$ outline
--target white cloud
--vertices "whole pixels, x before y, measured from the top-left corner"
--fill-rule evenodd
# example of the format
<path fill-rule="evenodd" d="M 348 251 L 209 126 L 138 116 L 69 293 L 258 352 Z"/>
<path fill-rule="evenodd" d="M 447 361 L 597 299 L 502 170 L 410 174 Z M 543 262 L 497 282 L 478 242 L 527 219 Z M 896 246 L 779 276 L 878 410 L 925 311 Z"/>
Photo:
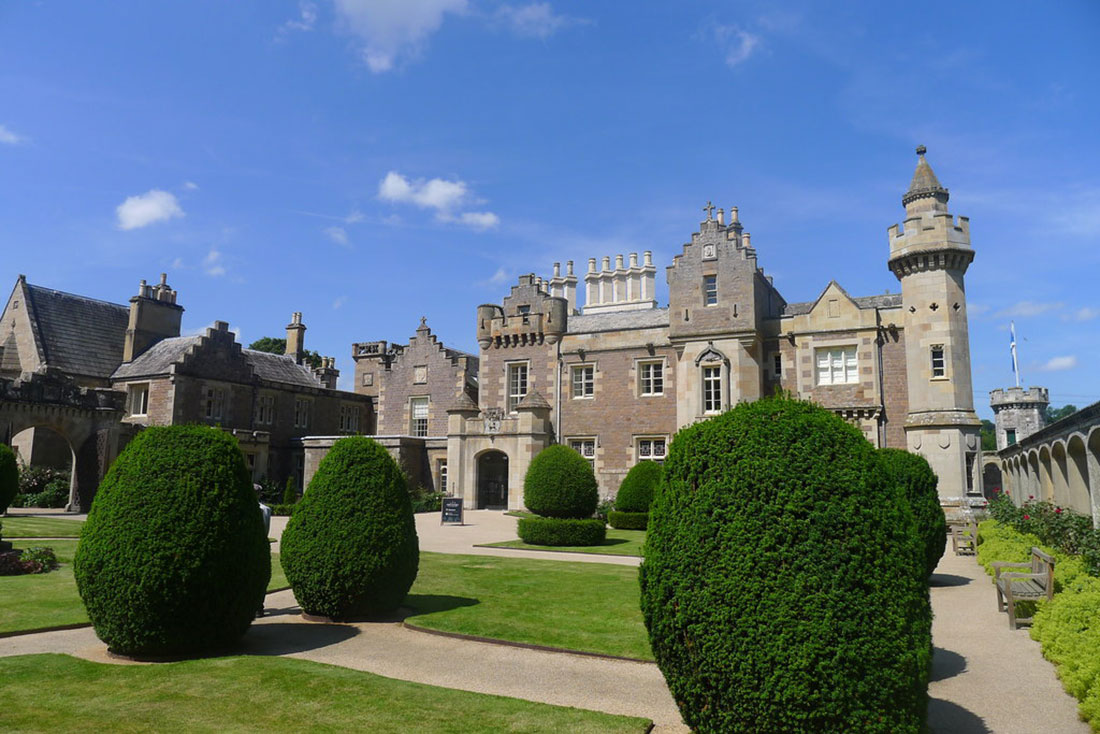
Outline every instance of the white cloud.
<path fill-rule="evenodd" d="M 185 181 L 183 184 L 183 189 L 190 191 L 194 191 L 199 189 L 198 185 L 192 181 Z"/>
<path fill-rule="evenodd" d="M 315 26 L 317 18 L 317 7 L 315 3 L 307 0 L 302 0 L 299 4 L 299 17 L 287 21 L 278 29 L 277 39 L 293 31 L 309 32 L 313 30 Z"/>
<path fill-rule="evenodd" d="M 395 171 L 389 171 L 379 184 L 378 197 L 385 202 L 412 204 L 420 208 L 434 210 L 438 220 L 445 222 L 457 222 L 478 230 L 485 230 L 498 226 L 500 222 L 499 216 L 491 212 L 463 212 L 456 214 L 455 211 L 472 204 L 481 203 L 472 196 L 467 183 L 460 180 L 449 181 L 440 178 L 411 180 Z"/>
<path fill-rule="evenodd" d="M 336 226 L 332 226 L 322 230 L 332 241 L 344 247 L 348 247 L 350 244 L 346 230 L 342 227 Z"/>
<path fill-rule="evenodd" d="M 491 212 L 464 212 L 459 217 L 459 221 L 475 229 L 484 230 L 494 228 L 499 225 L 500 220 L 498 216 Z"/>
<path fill-rule="evenodd" d="M 171 266 L 173 270 L 178 270 L 185 269 L 185 264 L 184 260 L 180 257 L 176 257 L 173 261 Z"/>
<path fill-rule="evenodd" d="M 162 190 L 154 189 L 143 194 L 129 197 L 116 208 L 119 228 L 125 230 L 140 228 L 161 221 L 183 217 L 184 213 L 174 195 Z"/>
<path fill-rule="evenodd" d="M 333 309 L 336 310 L 340 309 L 347 301 L 347 296 L 341 296 L 333 301 L 332 306 Z"/>
<path fill-rule="evenodd" d="M 970 316 L 979 316 L 988 313 L 991 309 L 991 307 L 987 305 L 972 302 L 967 304 L 967 311 Z"/>
<path fill-rule="evenodd" d="M 1064 304 L 1060 302 L 1052 303 L 1035 302 L 1026 300 L 1017 302 L 1011 306 L 1001 310 L 994 314 L 998 317 L 1030 317 L 1037 316 L 1050 311 L 1062 308 Z"/>
<path fill-rule="evenodd" d="M 744 30 L 737 25 L 719 26 L 714 27 L 714 35 L 724 48 L 726 65 L 734 67 L 749 59 L 760 46 L 761 38 Z"/>
<path fill-rule="evenodd" d="M 225 275 L 226 269 L 222 261 L 222 252 L 212 248 L 203 260 L 203 269 L 206 274 L 213 277 L 219 277 Z"/>
<path fill-rule="evenodd" d="M 361 212 L 357 210 L 352 210 L 344 219 L 345 224 L 354 224 L 359 223 L 365 220 L 365 216 Z"/>
<path fill-rule="evenodd" d="M 463 14 L 468 8 L 468 0 L 334 0 L 337 17 L 346 29 L 360 38 L 363 44 L 361 51 L 362 58 L 372 72 L 381 73 L 392 70 L 401 60 L 417 55 L 429 35 L 440 29 L 446 13 Z"/>
<path fill-rule="evenodd" d="M 1072 313 L 1072 319 L 1076 321 L 1088 321 L 1100 317 L 1100 308 L 1083 307 Z"/>
<path fill-rule="evenodd" d="M 1039 368 L 1042 371 L 1058 371 L 1071 369 L 1076 367 L 1078 363 L 1077 357 L 1072 355 L 1067 356 L 1060 356 L 1052 358 Z"/>
<path fill-rule="evenodd" d="M 509 274 L 503 267 L 499 267 L 493 275 L 485 282 L 488 284 L 499 285 L 509 280 Z"/>
<path fill-rule="evenodd" d="M 15 133 L 3 125 L 0 125 L 0 143 L 11 145 L 16 145 L 27 141 L 26 137 Z"/>
<path fill-rule="evenodd" d="M 589 22 L 583 19 L 574 18 L 564 15 L 555 14 L 549 3 L 541 2 L 535 2 L 522 6 L 501 5 L 496 11 L 495 20 L 517 35 L 545 39 L 565 27 Z"/>

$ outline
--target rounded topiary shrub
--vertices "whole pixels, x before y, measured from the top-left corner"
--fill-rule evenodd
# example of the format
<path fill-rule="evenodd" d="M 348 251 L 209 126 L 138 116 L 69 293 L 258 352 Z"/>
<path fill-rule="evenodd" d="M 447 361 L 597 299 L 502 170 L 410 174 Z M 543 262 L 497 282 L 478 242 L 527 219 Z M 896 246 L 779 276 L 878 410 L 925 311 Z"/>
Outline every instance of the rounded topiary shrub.
<path fill-rule="evenodd" d="M 615 510 L 608 512 L 608 523 L 615 529 L 642 530 L 646 529 L 648 522 L 649 512 L 626 512 Z"/>
<path fill-rule="evenodd" d="M 654 654 L 686 723 L 696 732 L 919 732 L 924 724 L 931 649 L 931 614 L 927 587 L 916 572 L 920 551 L 912 517 L 874 459 L 874 450 L 857 429 L 830 412 L 807 403 L 775 398 L 742 404 L 719 417 L 684 428 L 673 441 L 653 503 L 640 573 L 642 610 Z"/>
<path fill-rule="evenodd" d="M 922 456 L 900 449 L 886 448 L 878 451 L 878 456 L 891 481 L 899 488 L 913 514 L 917 530 L 923 543 L 924 577 L 928 578 L 934 571 L 944 552 L 947 539 L 947 523 L 938 495 L 938 478 L 926 460 Z"/>
<path fill-rule="evenodd" d="M 395 610 L 405 598 L 416 577 L 419 560 L 419 548 L 411 502 L 404 475 L 385 448 L 370 438 L 358 436 L 339 439 L 321 462 L 305 493 L 296 505 L 281 539 L 281 562 L 298 603 L 306 614 L 344 620 L 375 616 Z"/>
<path fill-rule="evenodd" d="M 518 520 L 518 534 L 525 543 L 532 545 L 559 546 L 588 546 L 601 545 L 606 538 L 606 526 L 603 521 L 597 518 L 565 518 L 525 517 Z"/>
<path fill-rule="evenodd" d="M 263 602 L 270 575 L 270 552 L 255 492 L 236 439 L 222 430 L 199 426 L 150 427 L 138 434 L 118 457 L 100 485 L 81 534 L 73 565 L 78 588 L 97 635 L 115 652 L 135 656 L 185 655 L 224 648 L 245 633 Z"/>
<path fill-rule="evenodd" d="M 12 449 L 5 444 L 0 444 L 0 516 L 5 513 L 18 492 L 19 486 L 19 471 L 16 457 Z"/>
<path fill-rule="evenodd" d="M 663 466 L 655 461 L 640 461 L 631 468 L 624 479 L 615 498 L 615 509 L 622 512 L 637 513 L 648 513 L 655 489 L 663 475 Z"/>
<path fill-rule="evenodd" d="M 538 515 L 555 518 L 590 518 L 595 511 L 599 500 L 597 483 L 591 465 L 576 451 L 564 445 L 553 445 L 543 449 L 531 462 L 524 479 L 524 502 L 528 510 Z"/>

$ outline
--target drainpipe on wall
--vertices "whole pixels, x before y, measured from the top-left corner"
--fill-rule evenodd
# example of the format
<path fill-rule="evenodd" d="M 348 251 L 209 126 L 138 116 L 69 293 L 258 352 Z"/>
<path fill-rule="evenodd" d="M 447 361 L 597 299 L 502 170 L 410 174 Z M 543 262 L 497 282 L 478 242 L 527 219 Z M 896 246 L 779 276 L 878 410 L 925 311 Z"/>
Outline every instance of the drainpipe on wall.
<path fill-rule="evenodd" d="M 561 443 L 563 434 L 562 429 L 562 398 L 561 394 L 562 382 L 563 359 L 561 347 L 561 339 L 559 339 L 556 345 L 557 362 L 556 381 L 556 400 L 555 443 Z"/>
<path fill-rule="evenodd" d="M 883 347 L 886 338 L 885 331 L 882 325 L 880 308 L 876 307 L 876 352 L 878 379 L 878 398 L 880 409 L 880 418 L 878 422 L 878 439 L 880 448 L 886 448 L 885 424 L 884 419 L 886 417 L 884 401 Z"/>

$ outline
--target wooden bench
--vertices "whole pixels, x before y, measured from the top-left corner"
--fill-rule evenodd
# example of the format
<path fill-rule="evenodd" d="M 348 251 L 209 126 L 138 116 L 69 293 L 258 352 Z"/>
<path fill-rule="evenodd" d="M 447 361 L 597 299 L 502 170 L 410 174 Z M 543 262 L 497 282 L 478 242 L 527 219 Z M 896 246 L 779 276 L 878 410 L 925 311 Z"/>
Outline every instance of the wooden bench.
<path fill-rule="evenodd" d="M 1021 622 L 1031 623 L 1032 618 L 1017 618 L 1015 605 L 1021 601 L 1036 601 L 1044 596 L 1049 600 L 1053 598 L 1054 590 L 1054 558 L 1036 547 L 1032 547 L 1030 563 L 993 562 L 998 601 L 998 611 L 1008 611 L 1010 628 L 1015 630 Z M 1003 568 L 1030 568 L 1031 573 L 1009 572 L 1001 573 Z"/>
<path fill-rule="evenodd" d="M 977 542 L 977 525 L 973 520 L 969 520 L 963 525 L 957 525 L 953 526 L 951 535 L 953 552 L 957 555 L 975 555 Z"/>

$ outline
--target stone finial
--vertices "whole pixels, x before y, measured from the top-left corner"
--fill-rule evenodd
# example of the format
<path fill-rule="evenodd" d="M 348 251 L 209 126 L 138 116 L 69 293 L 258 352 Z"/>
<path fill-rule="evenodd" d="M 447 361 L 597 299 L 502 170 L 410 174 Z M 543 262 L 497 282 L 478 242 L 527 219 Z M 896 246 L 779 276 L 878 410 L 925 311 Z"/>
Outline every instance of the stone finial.
<path fill-rule="evenodd" d="M 916 147 L 916 154 L 919 156 L 924 156 L 927 152 L 926 146 L 922 144 Z"/>
<path fill-rule="evenodd" d="M 730 206 L 730 223 L 731 225 L 739 223 L 739 210 L 737 206 Z"/>
<path fill-rule="evenodd" d="M 422 316 L 421 318 L 420 316 L 420 324 L 419 328 L 427 328 L 426 320 L 426 316 Z"/>
<path fill-rule="evenodd" d="M 713 212 L 715 208 L 711 201 L 709 199 L 707 203 L 703 208 L 703 210 L 707 215 L 707 221 L 712 220 L 713 216 Z"/>

